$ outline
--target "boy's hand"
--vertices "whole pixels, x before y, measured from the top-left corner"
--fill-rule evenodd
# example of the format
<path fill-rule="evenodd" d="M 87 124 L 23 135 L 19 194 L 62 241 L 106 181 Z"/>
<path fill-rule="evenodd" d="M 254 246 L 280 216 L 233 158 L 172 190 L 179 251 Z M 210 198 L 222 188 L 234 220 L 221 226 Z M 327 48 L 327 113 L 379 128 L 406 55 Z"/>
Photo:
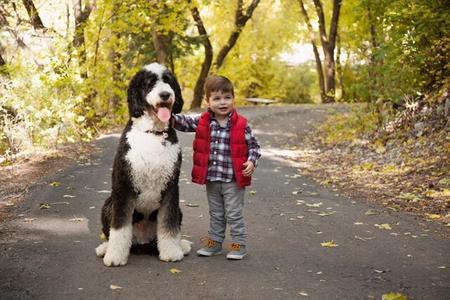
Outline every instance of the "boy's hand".
<path fill-rule="evenodd" d="M 255 169 L 255 167 L 252 161 L 247 161 L 242 165 L 245 167 L 243 171 L 243 175 L 246 176 L 251 176 L 253 173 Z"/>

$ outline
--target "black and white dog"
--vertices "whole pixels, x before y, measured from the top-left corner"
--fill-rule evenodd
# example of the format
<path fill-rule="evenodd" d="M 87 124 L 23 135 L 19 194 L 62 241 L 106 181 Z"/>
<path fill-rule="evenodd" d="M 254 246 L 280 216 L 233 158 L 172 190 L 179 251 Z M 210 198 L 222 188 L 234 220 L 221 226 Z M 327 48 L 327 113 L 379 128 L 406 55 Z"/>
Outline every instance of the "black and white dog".
<path fill-rule="evenodd" d="M 102 258 L 106 266 L 126 265 L 133 241 L 139 244 L 151 243 L 156 241 L 160 259 L 164 261 L 178 261 L 191 251 L 191 242 L 181 239 L 180 230 L 182 215 L 179 205 L 179 190 L 178 185 L 181 163 L 181 151 L 177 136 L 170 123 L 171 113 L 180 113 L 183 103 L 180 86 L 171 72 L 160 64 L 154 63 L 146 66 L 134 76 L 129 86 L 128 93 L 129 120 L 121 136 L 113 165 L 112 180 L 112 192 L 102 208 L 103 233 L 109 239 L 96 248 L 96 255 Z"/>

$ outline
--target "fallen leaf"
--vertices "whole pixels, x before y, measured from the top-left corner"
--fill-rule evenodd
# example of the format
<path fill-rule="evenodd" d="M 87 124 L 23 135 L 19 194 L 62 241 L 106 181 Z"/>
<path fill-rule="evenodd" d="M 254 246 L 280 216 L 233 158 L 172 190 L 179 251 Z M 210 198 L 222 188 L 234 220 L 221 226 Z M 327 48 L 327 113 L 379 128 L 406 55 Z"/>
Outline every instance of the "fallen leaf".
<path fill-rule="evenodd" d="M 355 239 L 358 239 L 364 241 L 370 240 L 374 238 L 375 237 L 362 237 L 355 235 Z"/>
<path fill-rule="evenodd" d="M 199 207 L 199 205 L 197 204 L 191 203 L 187 203 L 186 206 L 191 207 Z"/>
<path fill-rule="evenodd" d="M 173 269 L 170 269 L 170 272 L 173 274 L 177 274 L 183 272 L 180 270 L 175 268 L 171 268 Z"/>
<path fill-rule="evenodd" d="M 437 219 L 441 218 L 441 215 L 437 214 L 427 214 L 429 213 L 425 214 L 429 219 Z"/>
<path fill-rule="evenodd" d="M 123 289 L 121 288 L 123 287 L 115 285 L 111 284 L 110 287 L 111 290 Z"/>
<path fill-rule="evenodd" d="M 407 300 L 409 299 L 406 295 L 398 293 L 390 293 L 386 294 L 383 294 L 382 296 L 382 300 Z"/>
<path fill-rule="evenodd" d="M 63 204 L 67 205 L 71 204 L 68 202 L 54 202 L 49 204 L 54 205 L 59 205 Z"/>
<path fill-rule="evenodd" d="M 100 236 L 100 240 L 105 241 L 107 241 L 107 238 L 105 234 L 103 233 L 101 233 Z"/>
<path fill-rule="evenodd" d="M 333 241 L 328 241 L 330 242 L 325 242 L 321 243 L 321 246 L 324 247 L 336 247 L 339 245 L 337 244 Z"/>
<path fill-rule="evenodd" d="M 323 205 L 323 203 L 321 202 L 317 203 L 308 204 L 307 202 L 306 206 L 311 207 L 319 207 Z"/>
<path fill-rule="evenodd" d="M 29 223 L 33 222 L 35 219 L 36 218 L 24 218 L 24 222 Z"/>
<path fill-rule="evenodd" d="M 383 224 L 374 224 L 374 226 L 378 227 L 380 229 L 388 230 L 392 230 L 391 226 L 389 224 L 385 223 Z"/>
<path fill-rule="evenodd" d="M 41 203 L 39 207 L 41 209 L 49 209 L 51 206 L 47 203 Z"/>
<path fill-rule="evenodd" d="M 364 215 L 375 215 L 379 214 L 377 211 L 370 209 L 364 213 L 366 214 Z"/>
<path fill-rule="evenodd" d="M 308 296 L 308 294 L 306 292 L 302 291 L 298 293 L 299 295 L 304 296 Z"/>
<path fill-rule="evenodd" d="M 112 192 L 108 190 L 107 190 L 99 190 L 101 191 L 97 191 L 97 193 L 101 193 L 108 194 Z"/>
<path fill-rule="evenodd" d="M 55 181 L 49 184 L 52 186 L 55 187 L 61 186 L 63 184 L 61 182 Z"/>
<path fill-rule="evenodd" d="M 444 266 L 438 266 L 438 269 L 446 269 L 448 267 Z"/>
<path fill-rule="evenodd" d="M 63 198 L 75 198 L 75 196 L 66 194 L 66 195 L 63 196 Z"/>
<path fill-rule="evenodd" d="M 83 218 L 75 217 L 71 219 L 69 219 L 69 221 L 76 222 L 81 222 L 85 220 Z"/>
<path fill-rule="evenodd" d="M 337 212 L 333 211 L 332 211 L 328 213 L 326 212 L 321 212 L 317 215 L 324 217 L 322 216 L 329 216 Z"/>
<path fill-rule="evenodd" d="M 359 222 L 355 222 L 354 225 L 362 225 L 365 223 Z"/>
<path fill-rule="evenodd" d="M 256 191 L 252 190 L 250 191 L 249 192 L 250 195 L 255 195 L 256 193 Z"/>

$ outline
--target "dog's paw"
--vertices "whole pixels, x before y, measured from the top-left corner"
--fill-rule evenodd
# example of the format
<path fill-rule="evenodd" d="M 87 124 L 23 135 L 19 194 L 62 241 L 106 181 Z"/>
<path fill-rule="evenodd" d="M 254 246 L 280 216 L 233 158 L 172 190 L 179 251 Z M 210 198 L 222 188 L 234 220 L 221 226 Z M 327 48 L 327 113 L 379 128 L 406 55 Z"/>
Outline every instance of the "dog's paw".
<path fill-rule="evenodd" d="M 179 244 L 180 244 L 182 251 L 184 255 L 188 255 L 190 253 L 191 249 L 192 242 L 184 239 L 181 239 Z"/>
<path fill-rule="evenodd" d="M 104 257 L 103 260 L 104 265 L 109 267 L 112 266 L 119 266 L 124 265 L 127 263 L 128 257 L 128 253 L 125 253 L 117 251 L 110 251 L 109 252 L 110 248 L 108 248 Z"/>
<path fill-rule="evenodd" d="M 158 248 L 160 253 L 159 256 L 160 260 L 168 262 L 173 262 L 182 260 L 184 256 L 183 251 L 181 247 L 177 241 L 172 239 L 168 239 L 170 240 L 163 240 L 158 242 Z"/>
<path fill-rule="evenodd" d="M 108 242 L 103 242 L 103 243 L 99 245 L 99 246 L 95 248 L 96 255 L 99 257 L 104 257 L 105 254 L 107 250 L 108 246 Z"/>

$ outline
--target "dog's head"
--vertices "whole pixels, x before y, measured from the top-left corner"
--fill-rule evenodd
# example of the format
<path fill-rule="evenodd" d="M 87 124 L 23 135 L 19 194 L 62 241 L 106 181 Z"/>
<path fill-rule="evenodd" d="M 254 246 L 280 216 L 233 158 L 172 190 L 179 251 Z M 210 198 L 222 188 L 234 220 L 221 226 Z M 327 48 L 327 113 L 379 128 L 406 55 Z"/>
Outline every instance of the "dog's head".
<path fill-rule="evenodd" d="M 164 123 L 169 122 L 171 113 L 178 113 L 182 111 L 183 101 L 180 87 L 174 75 L 165 67 L 157 63 L 148 64 L 134 76 L 130 83 L 128 90 L 128 104 L 130 117 L 135 118 L 141 117 L 145 112 Z"/>

